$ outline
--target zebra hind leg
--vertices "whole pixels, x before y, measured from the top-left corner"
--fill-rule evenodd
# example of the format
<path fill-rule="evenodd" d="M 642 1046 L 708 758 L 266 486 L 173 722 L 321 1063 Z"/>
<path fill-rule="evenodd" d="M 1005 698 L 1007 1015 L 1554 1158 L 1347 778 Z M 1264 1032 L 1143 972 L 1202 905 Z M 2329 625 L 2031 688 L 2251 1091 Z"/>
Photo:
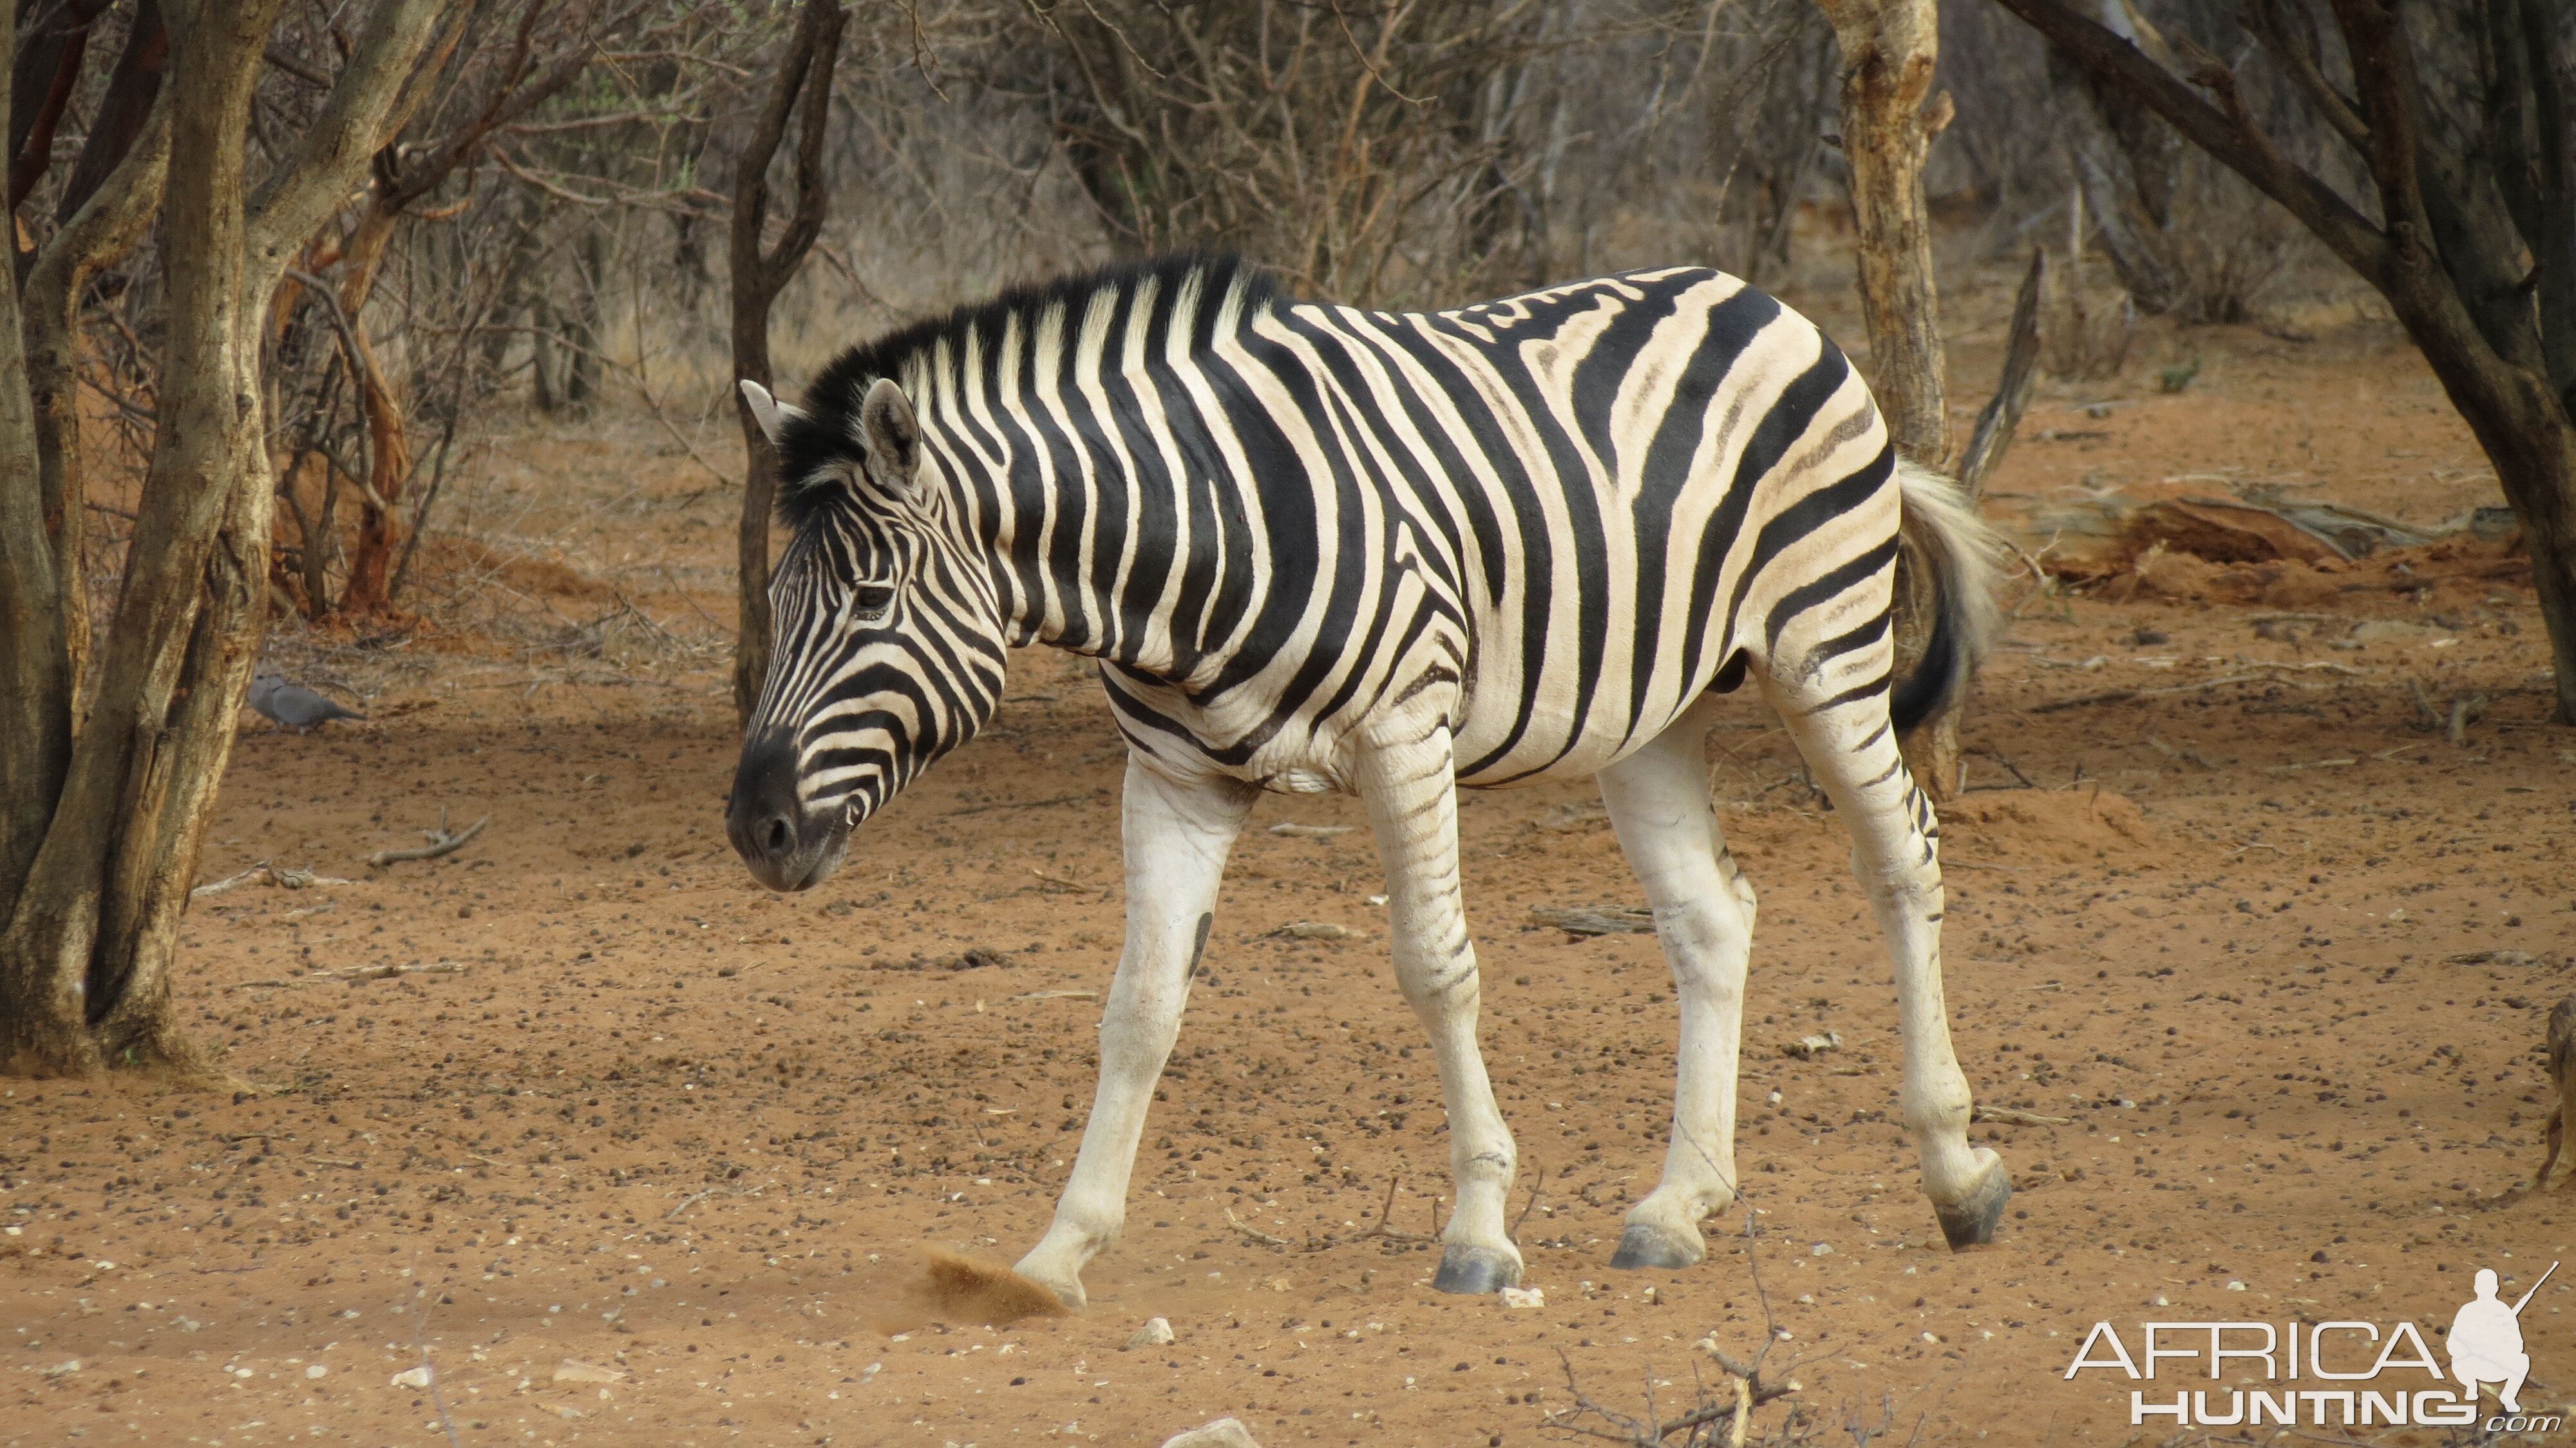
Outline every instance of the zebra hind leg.
<path fill-rule="evenodd" d="M 1680 1042 L 1671 1129 L 1662 1179 L 1630 1213 L 1611 1267 L 1619 1269 L 1671 1269 L 1693 1265 L 1706 1255 L 1699 1223 L 1735 1200 L 1738 1180 L 1734 1150 L 1742 1012 L 1754 917 L 1752 892 L 1726 853 L 1711 804 L 1703 750 L 1713 710 L 1703 705 L 1645 747 L 1599 774 L 1599 781 L 1618 839 L 1653 908 L 1656 931 L 1674 976 L 1680 1020 Z"/>
<path fill-rule="evenodd" d="M 1249 787 L 1227 781 L 1188 785 L 1169 780 L 1130 757 L 1124 792 L 1122 826 L 1127 908 L 1126 943 L 1111 985 L 1100 1027 L 1100 1065 L 1096 1095 L 1072 1172 L 1046 1235 L 1016 1266 L 1020 1276 L 1053 1292 L 1066 1307 L 1078 1310 L 1087 1304 L 1079 1273 L 1123 1231 L 1127 1189 L 1156 1083 L 1177 1035 L 1187 997 L 1189 975 L 1206 943 L 1224 864 L 1256 795 Z"/>
<path fill-rule="evenodd" d="M 1996 1153 L 1966 1140 L 1973 1102 L 1949 1035 L 1941 972 L 1939 932 L 1945 906 L 1934 813 L 1899 752 L 1883 691 L 1830 694 L 1816 681 L 1789 685 L 1775 678 L 1769 686 L 1775 708 L 1854 838 L 1854 871 L 1888 941 L 1893 959 L 1903 1051 L 1902 1117 L 1922 1160 L 1925 1187 L 1948 1243 L 1955 1250 L 1991 1242 L 2010 1194 L 2009 1177 Z"/>
<path fill-rule="evenodd" d="M 1438 1292 L 1486 1294 L 1520 1281 L 1523 1261 L 1506 1228 L 1505 1203 L 1516 1168 L 1514 1144 L 1496 1103 L 1475 1035 L 1481 988 L 1461 902 L 1453 757 L 1446 727 L 1435 724 L 1425 734 L 1393 744 L 1372 743 L 1359 751 L 1357 772 L 1387 876 L 1393 962 L 1399 985 L 1431 1038 L 1449 1116 L 1456 1207 L 1444 1232 L 1444 1254 L 1433 1284 Z"/>

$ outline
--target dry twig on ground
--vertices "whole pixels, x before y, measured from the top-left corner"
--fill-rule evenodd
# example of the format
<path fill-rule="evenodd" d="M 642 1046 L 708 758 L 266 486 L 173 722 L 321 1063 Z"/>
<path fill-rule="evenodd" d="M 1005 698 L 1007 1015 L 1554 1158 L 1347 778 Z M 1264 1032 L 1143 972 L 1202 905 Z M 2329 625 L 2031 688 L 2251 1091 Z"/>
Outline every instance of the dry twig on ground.
<path fill-rule="evenodd" d="M 289 890 L 319 885 L 342 885 L 362 883 L 351 879 L 321 875 L 309 869 L 294 867 L 277 868 L 265 859 L 231 876 L 196 887 L 191 892 L 191 898 L 202 898 L 224 893 L 251 881 L 253 877 L 265 874 L 272 883 Z M 315 907 L 311 914 L 328 907 Z"/>
<path fill-rule="evenodd" d="M 381 851 L 366 858 L 365 863 L 372 867 L 381 868 L 392 863 L 437 858 L 455 852 L 476 837 L 487 825 L 491 817 L 488 813 L 461 831 L 451 832 L 446 824 L 446 812 L 442 808 L 440 825 L 436 829 L 422 832 L 428 841 L 425 846 L 411 849 Z"/>
<path fill-rule="evenodd" d="M 425 1336 L 428 1284 L 422 1279 L 416 1286 L 411 1311 L 413 1333 L 412 1344 L 417 1354 L 419 1369 L 427 1379 L 426 1385 L 443 1431 L 451 1448 L 461 1448 L 458 1433 L 444 1398 L 437 1371 L 432 1364 Z"/>
<path fill-rule="evenodd" d="M 2072 1118 L 2047 1115 L 2008 1108 L 1979 1105 L 1972 1108 L 1971 1121 L 2028 1126 L 2057 1126 L 2074 1124 Z"/>
<path fill-rule="evenodd" d="M 1564 1352 L 1558 1351 L 1575 1405 L 1545 1413 L 1539 1428 L 1639 1448 L 1745 1448 L 1752 1409 L 1801 1391 L 1801 1384 L 1784 1372 L 1776 1380 L 1764 1377 L 1763 1366 L 1773 1346 L 1783 1339 L 1759 1274 L 1755 1245 L 1759 1230 L 1748 1208 L 1743 1235 L 1747 1273 L 1764 1321 L 1764 1343 L 1749 1362 L 1737 1359 L 1716 1344 L 1713 1334 L 1697 1343 L 1726 1375 L 1719 1386 L 1695 1381 L 1696 1401 L 1691 1409 L 1668 1420 L 1660 1416 L 1651 1384 L 1645 1391 L 1644 1416 L 1633 1416 L 1602 1405 L 1582 1389 Z"/>
<path fill-rule="evenodd" d="M 309 984 L 385 979 L 414 974 L 433 973 L 463 973 L 467 967 L 457 963 L 443 961 L 427 964 L 388 964 L 361 966 L 314 972 L 298 978 L 261 979 L 235 983 L 231 989 L 294 987 Z"/>

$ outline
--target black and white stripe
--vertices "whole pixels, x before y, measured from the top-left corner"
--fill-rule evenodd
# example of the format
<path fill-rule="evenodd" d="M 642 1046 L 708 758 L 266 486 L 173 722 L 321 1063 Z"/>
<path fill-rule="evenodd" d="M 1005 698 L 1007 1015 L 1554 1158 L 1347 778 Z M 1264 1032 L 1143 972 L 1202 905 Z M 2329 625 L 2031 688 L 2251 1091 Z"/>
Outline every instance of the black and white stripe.
<path fill-rule="evenodd" d="M 1699 268 L 1631 273 L 1438 314 L 1374 312 L 1285 301 L 1266 275 L 1235 262 L 1194 260 L 1114 271 L 1008 295 L 847 354 L 824 373 L 783 435 L 784 511 L 796 534 L 775 585 L 777 660 L 753 728 L 795 730 L 809 809 L 841 808 L 853 824 L 976 727 L 999 699 L 1001 646 L 1043 642 L 1096 657 L 1126 736 L 1158 761 L 1293 789 L 1336 784 L 1335 741 L 1384 703 L 1439 690 L 1456 740 L 1458 782 L 1473 787 L 1598 768 L 1656 734 L 1712 686 L 1732 687 L 1750 666 L 1810 675 L 1865 660 L 1837 701 L 1886 696 L 1885 595 L 1901 514 L 1893 456 L 1866 390 L 1841 352 L 1806 320 L 1739 280 Z M 895 381 L 919 422 L 919 469 L 910 485 L 870 474 L 860 413 L 871 382 Z M 894 613 L 878 627 L 849 596 L 863 578 L 894 585 Z M 1945 665 L 1899 703 L 1899 728 L 1951 680 Z"/>

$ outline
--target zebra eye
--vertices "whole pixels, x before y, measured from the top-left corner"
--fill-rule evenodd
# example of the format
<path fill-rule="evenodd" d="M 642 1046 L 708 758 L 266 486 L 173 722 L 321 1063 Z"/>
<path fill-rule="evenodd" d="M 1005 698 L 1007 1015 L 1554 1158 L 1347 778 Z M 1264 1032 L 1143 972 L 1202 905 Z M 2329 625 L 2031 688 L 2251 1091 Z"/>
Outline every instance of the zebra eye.
<path fill-rule="evenodd" d="M 889 610 L 896 591 L 889 585 L 862 585 L 854 590 L 853 602 L 855 611 L 859 616 L 872 618 L 881 616 Z"/>

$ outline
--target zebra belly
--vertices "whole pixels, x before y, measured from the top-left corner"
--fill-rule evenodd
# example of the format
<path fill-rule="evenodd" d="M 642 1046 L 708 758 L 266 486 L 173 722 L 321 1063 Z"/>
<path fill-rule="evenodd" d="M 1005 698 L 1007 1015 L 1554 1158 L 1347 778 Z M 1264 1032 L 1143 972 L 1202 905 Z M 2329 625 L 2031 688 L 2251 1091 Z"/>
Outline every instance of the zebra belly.
<path fill-rule="evenodd" d="M 1514 709 L 1518 695 L 1448 684 L 1389 691 L 1374 707 L 1348 711 L 1327 721 L 1262 718 L 1257 710 L 1201 707 L 1178 688 L 1129 676 L 1104 675 L 1122 730 L 1131 744 L 1176 778 L 1215 776 L 1238 779 L 1277 793 L 1352 792 L 1352 747 L 1371 737 L 1413 737 L 1444 722 L 1450 727 L 1461 787 L 1502 788 L 1544 779 L 1592 775 L 1656 738 L 1707 691 L 1708 679 L 1677 680 L 1657 692 L 1650 713 L 1634 714 L 1597 707 L 1580 717 L 1572 708 L 1578 689 L 1542 689 L 1526 710 Z"/>
<path fill-rule="evenodd" d="M 1645 745 L 1673 723 L 1705 691 L 1706 679 L 1696 688 L 1681 686 L 1657 691 L 1659 700 L 1642 713 L 1597 707 L 1581 715 L 1574 710 L 1574 690 L 1541 690 L 1539 702 L 1524 712 L 1507 707 L 1478 709 L 1476 699 L 1508 700 L 1511 696 L 1474 691 L 1454 739 L 1461 786 L 1496 789 L 1545 779 L 1592 775 Z"/>

